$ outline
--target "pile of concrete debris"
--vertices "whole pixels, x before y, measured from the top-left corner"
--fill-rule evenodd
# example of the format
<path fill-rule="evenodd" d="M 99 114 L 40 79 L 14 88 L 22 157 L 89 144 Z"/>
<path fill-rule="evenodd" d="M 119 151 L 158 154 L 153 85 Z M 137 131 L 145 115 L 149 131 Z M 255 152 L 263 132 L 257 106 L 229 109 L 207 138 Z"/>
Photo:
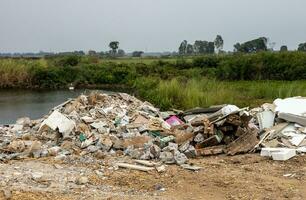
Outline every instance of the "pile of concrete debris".
<path fill-rule="evenodd" d="M 305 151 L 305 147 L 306 120 L 301 109 L 291 110 L 291 103 L 296 105 L 297 101 L 305 103 L 306 99 L 295 98 L 287 100 L 277 100 L 272 104 L 265 104 L 261 107 L 250 110 L 232 105 L 213 106 L 209 108 L 197 108 L 183 112 L 177 110 L 162 112 L 147 102 L 143 102 L 130 95 L 122 93 L 109 95 L 101 93 L 92 93 L 88 96 L 82 95 L 75 99 L 71 99 L 52 109 L 48 115 L 38 120 L 31 120 L 27 118 L 19 118 L 15 125 L 0 126 L 0 160 L 18 159 L 28 157 L 40 157 L 53 156 L 57 159 L 62 159 L 71 154 L 83 156 L 92 155 L 100 158 L 108 155 L 121 156 L 127 155 L 134 159 L 143 160 L 150 160 L 154 159 L 168 164 L 175 163 L 186 167 L 189 158 L 201 156 L 224 154 L 232 155 L 254 151 L 262 148 L 262 155 L 271 156 L 275 159 L 284 160 L 290 158 L 298 151 Z"/>
<path fill-rule="evenodd" d="M 256 146 L 256 148 L 261 147 L 261 156 L 268 156 L 273 158 L 273 160 L 287 160 L 293 157 L 298 153 L 306 153 L 306 98 L 302 97 L 291 97 L 293 98 L 281 99 L 276 99 L 273 104 L 264 104 L 259 108 L 255 108 L 250 111 L 257 118 L 254 118 L 258 124 L 259 128 L 260 142 Z"/>

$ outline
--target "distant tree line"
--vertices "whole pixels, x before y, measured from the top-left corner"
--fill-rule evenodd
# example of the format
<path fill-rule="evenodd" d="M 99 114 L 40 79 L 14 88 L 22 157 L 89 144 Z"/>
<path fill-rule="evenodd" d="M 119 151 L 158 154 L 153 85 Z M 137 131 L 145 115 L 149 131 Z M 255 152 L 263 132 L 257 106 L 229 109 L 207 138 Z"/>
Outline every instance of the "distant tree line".
<path fill-rule="evenodd" d="M 221 35 L 217 35 L 214 41 L 198 40 L 194 41 L 191 45 L 187 40 L 183 40 L 180 44 L 178 49 L 178 55 L 195 55 L 216 54 L 214 53 L 222 54 L 226 52 L 223 49 L 224 41 Z M 233 45 L 234 49 L 233 50 L 234 53 L 255 53 L 263 51 L 273 51 L 275 43 L 268 43 L 268 38 L 264 37 L 260 37 L 255 39 L 241 43 L 237 43 Z M 61 53 L 46 52 L 42 52 L 36 53 L 0 53 L 0 57 L 32 58 L 49 57 L 68 55 L 82 56 L 86 54 L 84 51 L 60 52 Z M 104 51 L 99 52 L 92 50 L 88 51 L 87 55 L 94 57 L 109 57 L 114 58 L 128 56 L 123 49 L 120 49 L 120 45 L 119 41 L 111 41 L 108 46 L 111 50 L 102 52 Z M 135 51 L 128 55 L 134 57 L 140 57 L 145 53 L 142 51 Z M 299 51 L 306 52 L 306 43 L 299 43 L 297 50 Z M 288 47 L 286 45 L 282 45 L 279 50 L 280 52 L 288 51 Z M 169 56 L 176 56 L 177 52 L 169 53 Z"/>
<path fill-rule="evenodd" d="M 181 55 L 189 55 L 210 54 L 214 54 L 216 49 L 218 54 L 219 53 L 226 53 L 223 51 L 224 41 L 221 35 L 217 35 L 214 41 L 197 40 L 192 44 L 188 44 L 187 40 L 183 40 L 180 45 L 178 51 L 180 56 Z M 264 37 L 260 37 L 243 43 L 238 43 L 234 44 L 234 48 L 233 52 L 236 53 L 255 53 L 263 51 L 273 51 L 273 50 L 275 43 L 273 42 L 269 44 L 268 44 L 268 40 L 268 38 Z M 306 52 L 306 43 L 302 43 L 298 45 L 298 51 L 302 51 Z M 285 45 L 283 45 L 279 48 L 281 52 L 286 51 L 288 51 L 288 47 Z M 268 45 L 271 47 L 269 48 L 268 49 Z"/>
<path fill-rule="evenodd" d="M 92 50 L 91 49 L 88 53 L 89 56 L 94 56 L 111 57 L 113 58 L 118 57 L 123 57 L 127 55 L 123 49 L 119 49 L 120 42 L 116 41 L 111 41 L 109 44 L 109 46 L 110 50 L 105 52 L 100 52 L 98 53 Z M 132 57 L 141 57 L 141 55 L 145 52 L 141 51 L 135 51 L 131 53 Z"/>
<path fill-rule="evenodd" d="M 214 54 L 216 48 L 218 51 L 218 53 L 221 53 L 223 48 L 224 43 L 222 37 L 219 35 L 217 35 L 216 39 L 213 41 L 197 40 L 193 43 L 195 44 L 189 44 L 186 39 L 180 44 L 179 49 L 179 54 L 182 55 L 190 55 L 209 54 Z"/>

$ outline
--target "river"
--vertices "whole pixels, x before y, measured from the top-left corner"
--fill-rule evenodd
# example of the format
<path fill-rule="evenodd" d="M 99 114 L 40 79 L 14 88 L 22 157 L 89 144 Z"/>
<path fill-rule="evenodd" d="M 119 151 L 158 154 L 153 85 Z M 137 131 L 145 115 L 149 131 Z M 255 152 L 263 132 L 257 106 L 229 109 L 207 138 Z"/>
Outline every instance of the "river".
<path fill-rule="evenodd" d="M 70 98 L 74 98 L 78 96 L 83 93 L 89 93 L 90 90 L 79 89 L 77 90 L 53 90 L 49 91 L 45 90 L 0 90 L 0 124 L 10 124 L 15 123 L 16 119 L 26 116 L 32 119 L 37 119 L 42 117 L 50 111 L 50 109 L 62 103 Z M 102 92 L 111 93 L 106 91 Z"/>

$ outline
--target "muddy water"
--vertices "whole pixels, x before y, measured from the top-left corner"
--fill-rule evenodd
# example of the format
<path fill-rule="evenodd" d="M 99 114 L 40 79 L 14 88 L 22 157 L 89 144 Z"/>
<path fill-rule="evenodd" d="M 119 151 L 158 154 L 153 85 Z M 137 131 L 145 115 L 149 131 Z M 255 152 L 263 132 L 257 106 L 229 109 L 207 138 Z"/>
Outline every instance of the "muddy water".
<path fill-rule="evenodd" d="M 32 119 L 36 119 L 40 118 L 49 112 L 50 109 L 54 107 L 71 98 L 76 97 L 82 93 L 89 93 L 89 90 L 72 90 L 74 91 L 66 90 L 41 91 L 35 90 L 0 90 L 0 124 L 10 124 L 15 122 L 17 118 L 27 116 Z M 104 91 L 103 92 L 109 93 L 111 92 Z"/>

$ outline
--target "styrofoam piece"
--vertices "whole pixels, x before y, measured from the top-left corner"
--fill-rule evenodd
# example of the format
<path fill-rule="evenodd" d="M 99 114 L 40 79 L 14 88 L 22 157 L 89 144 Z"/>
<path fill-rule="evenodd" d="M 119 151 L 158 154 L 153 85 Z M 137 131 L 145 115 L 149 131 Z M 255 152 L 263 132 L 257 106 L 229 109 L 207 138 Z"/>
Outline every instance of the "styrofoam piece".
<path fill-rule="evenodd" d="M 260 156 L 267 157 L 271 157 L 273 152 L 278 152 L 282 150 L 283 149 L 285 148 L 262 148 L 261 151 Z"/>
<path fill-rule="evenodd" d="M 230 114 L 239 110 L 239 108 L 237 106 L 233 105 L 226 105 L 228 106 L 224 106 L 221 110 L 223 116 Z"/>
<path fill-rule="evenodd" d="M 294 97 L 290 98 L 282 99 L 277 99 L 273 102 L 276 107 L 275 111 L 281 113 L 287 113 L 302 116 L 306 113 L 306 98 L 298 97 Z"/>
<path fill-rule="evenodd" d="M 287 113 L 279 113 L 278 116 L 278 118 L 283 119 L 289 122 L 292 122 L 297 123 L 301 125 L 306 126 L 306 117 L 304 116 L 298 115 Z"/>
<path fill-rule="evenodd" d="M 259 123 L 260 130 L 262 130 L 266 128 L 270 128 L 273 127 L 275 115 L 275 113 L 271 111 L 264 111 L 262 112 L 261 112 L 257 114 L 257 118 Z"/>
<path fill-rule="evenodd" d="M 296 154 L 296 149 L 282 148 L 262 148 L 261 150 L 261 154 L 259 155 L 263 156 L 272 157 L 274 161 L 275 160 L 287 160 L 295 156 Z"/>
<path fill-rule="evenodd" d="M 292 137 L 296 135 L 297 133 L 297 129 L 293 123 L 291 123 L 288 125 L 281 131 L 282 135 L 289 136 L 287 137 Z"/>
<path fill-rule="evenodd" d="M 302 128 L 303 126 L 297 123 L 295 123 L 294 126 L 298 128 Z"/>
<path fill-rule="evenodd" d="M 289 141 L 294 145 L 297 146 L 299 146 L 305 138 L 306 136 L 305 134 L 296 134 L 293 136 L 292 137 Z"/>
<path fill-rule="evenodd" d="M 302 153 L 306 153 L 306 146 L 301 147 L 297 148 L 297 152 Z"/>
<path fill-rule="evenodd" d="M 296 154 L 296 150 L 294 149 L 284 149 L 278 152 L 273 152 L 272 155 L 272 159 L 275 160 L 284 161 L 289 159 L 295 156 Z"/>

